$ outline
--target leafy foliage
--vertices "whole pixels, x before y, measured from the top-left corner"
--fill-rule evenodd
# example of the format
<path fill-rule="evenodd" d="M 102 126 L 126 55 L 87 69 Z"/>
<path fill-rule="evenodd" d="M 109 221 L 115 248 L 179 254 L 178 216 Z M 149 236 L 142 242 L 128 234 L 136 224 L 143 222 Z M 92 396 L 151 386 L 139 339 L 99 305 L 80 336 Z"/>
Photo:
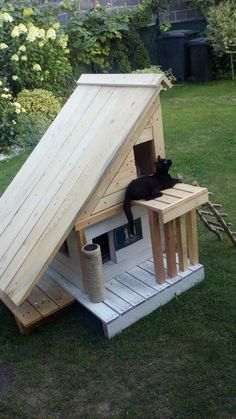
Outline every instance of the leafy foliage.
<path fill-rule="evenodd" d="M 166 71 L 165 71 L 159 66 L 151 66 L 146 68 L 133 71 L 133 73 L 139 74 L 152 73 L 156 74 L 160 73 L 164 73 L 165 75 L 172 83 L 176 81 L 176 79 L 171 69 L 169 69 Z"/>
<path fill-rule="evenodd" d="M 33 147 L 36 146 L 48 127 L 49 127 L 52 119 L 47 118 L 43 113 L 39 112 L 34 112 L 36 113 L 28 114 L 24 113 L 17 116 L 17 120 L 15 132 L 15 139 L 14 143 L 19 146 L 23 148 Z"/>
<path fill-rule="evenodd" d="M 211 42 L 213 48 L 216 55 L 220 57 L 224 54 L 229 54 L 231 58 L 232 77 L 234 80 L 234 73 L 233 56 L 236 52 L 236 13 L 235 4 L 234 0 L 228 0 L 221 2 L 218 6 L 210 7 L 208 15 L 208 22 L 207 29 L 208 37 Z"/>
<path fill-rule="evenodd" d="M 53 93 L 44 89 L 38 89 L 30 90 L 24 89 L 18 94 L 17 99 L 18 101 L 25 110 L 27 114 L 36 114 L 40 113 L 50 120 L 54 119 L 61 108 L 59 100 L 53 95 Z"/>
<path fill-rule="evenodd" d="M 116 12 L 108 13 L 105 7 L 96 7 L 85 14 L 81 15 L 76 11 L 72 13 L 69 23 L 66 28 L 70 53 L 70 59 L 76 72 L 82 67 L 87 65 L 90 71 L 99 72 L 107 72 L 113 70 L 123 72 L 129 72 L 133 68 L 140 67 L 144 67 L 150 63 L 147 52 L 137 32 L 137 15 L 141 19 L 141 13 L 139 9 L 134 12 L 124 11 L 126 12 Z M 147 17 L 143 18 L 142 22 L 146 21 Z"/>

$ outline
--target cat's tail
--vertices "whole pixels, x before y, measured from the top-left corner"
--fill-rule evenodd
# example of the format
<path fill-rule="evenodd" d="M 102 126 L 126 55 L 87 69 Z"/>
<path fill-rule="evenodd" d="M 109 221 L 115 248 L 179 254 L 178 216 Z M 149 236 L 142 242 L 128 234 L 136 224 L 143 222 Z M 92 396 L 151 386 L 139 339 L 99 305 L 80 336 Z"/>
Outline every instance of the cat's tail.
<path fill-rule="evenodd" d="M 131 209 L 130 201 L 129 192 L 130 191 L 126 190 L 125 199 L 124 198 L 123 209 L 124 211 L 128 221 L 130 233 L 130 235 L 134 235 L 134 222 L 133 215 Z"/>

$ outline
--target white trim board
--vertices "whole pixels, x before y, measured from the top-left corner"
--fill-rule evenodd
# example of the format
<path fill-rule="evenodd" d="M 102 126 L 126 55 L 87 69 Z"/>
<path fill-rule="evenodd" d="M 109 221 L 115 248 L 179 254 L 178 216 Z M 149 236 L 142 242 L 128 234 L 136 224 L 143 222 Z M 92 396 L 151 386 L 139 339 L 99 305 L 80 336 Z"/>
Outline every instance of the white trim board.
<path fill-rule="evenodd" d="M 107 291 L 107 297 L 103 302 L 94 304 L 90 301 L 88 296 L 64 277 L 49 268 L 47 274 L 55 280 L 79 302 L 93 314 L 102 322 L 104 333 L 107 338 L 111 338 L 126 328 L 168 302 L 176 296 L 186 291 L 204 279 L 204 267 L 200 264 L 193 266 L 184 275 L 178 275 L 174 278 L 168 279 L 164 284 L 160 285 L 156 283 L 154 275 L 149 271 L 145 270 L 145 261 L 144 263 L 111 279 L 106 285 Z"/>

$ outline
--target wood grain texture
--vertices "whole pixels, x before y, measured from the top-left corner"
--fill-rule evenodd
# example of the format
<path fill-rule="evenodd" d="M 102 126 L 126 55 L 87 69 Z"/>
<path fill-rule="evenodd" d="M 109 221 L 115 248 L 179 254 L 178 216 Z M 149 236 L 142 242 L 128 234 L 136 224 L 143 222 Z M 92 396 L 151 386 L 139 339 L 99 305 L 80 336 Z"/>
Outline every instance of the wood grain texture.
<path fill-rule="evenodd" d="M 2 202 L 3 212 L 0 212 L 1 218 L 4 222 L 2 226 L 0 266 L 0 287 L 12 300 L 16 304 L 22 303 L 35 285 L 71 230 L 75 221 L 89 202 L 90 208 L 95 208 L 99 200 L 119 168 L 124 162 L 157 106 L 157 99 L 160 88 L 159 84 L 159 90 L 153 87 L 137 88 L 119 88 L 82 86 L 83 94 L 77 90 L 67 106 L 63 108 L 54 125 L 55 131 L 49 128 L 43 140 L 35 150 L 13 183 L 16 190 L 16 201 L 11 199 L 11 194 L 7 190 Z M 55 138 L 55 151 L 52 150 L 52 138 Z M 72 117 L 70 111 L 70 103 L 72 99 L 73 107 Z M 80 113 L 79 119 L 75 117 L 76 111 Z M 89 93 L 86 101 L 86 89 Z M 66 130 L 63 122 L 66 121 Z"/>
<path fill-rule="evenodd" d="M 189 265 L 188 260 L 187 236 L 186 229 L 186 225 L 185 216 L 181 216 L 176 219 L 176 228 L 177 248 L 178 254 L 179 266 L 181 271 L 185 271 L 187 270 Z"/>
<path fill-rule="evenodd" d="M 154 265 L 156 279 L 159 284 L 161 284 L 165 282 L 165 277 L 163 260 L 163 256 L 161 238 L 160 225 L 159 218 L 158 214 L 152 211 L 148 211 L 149 221 L 151 239 Z"/>
<path fill-rule="evenodd" d="M 194 209 L 189 212 L 188 212 L 186 216 L 187 222 L 187 229 L 188 247 L 189 259 L 191 264 L 196 265 L 199 263 L 198 246 L 197 224 L 196 214 L 196 210 Z"/>
<path fill-rule="evenodd" d="M 112 86 L 127 87 L 131 86 L 140 87 L 157 87 L 161 85 L 165 88 L 172 86 L 169 80 L 162 74 L 98 74 L 94 75 L 90 74 L 83 74 L 80 78 L 77 83 L 80 85 L 87 85 Z"/>
<path fill-rule="evenodd" d="M 177 275 L 176 258 L 175 240 L 174 223 L 172 220 L 164 225 L 165 241 L 166 248 L 167 266 L 167 270 L 168 274 L 170 277 L 174 277 Z"/>

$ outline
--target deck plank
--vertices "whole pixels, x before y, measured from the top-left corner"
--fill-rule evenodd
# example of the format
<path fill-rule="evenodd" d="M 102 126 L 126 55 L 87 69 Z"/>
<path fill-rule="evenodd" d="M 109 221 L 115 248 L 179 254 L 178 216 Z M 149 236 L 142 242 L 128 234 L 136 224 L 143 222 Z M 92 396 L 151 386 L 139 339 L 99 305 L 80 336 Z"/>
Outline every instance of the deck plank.
<path fill-rule="evenodd" d="M 133 291 L 129 288 L 113 278 L 113 279 L 107 282 L 106 284 L 106 288 L 114 293 L 119 296 L 133 306 L 139 304 L 144 301 L 144 298 L 140 295 Z"/>
<path fill-rule="evenodd" d="M 153 288 L 140 281 L 129 273 L 128 271 L 127 273 L 121 274 L 116 277 L 117 280 L 146 299 L 147 299 L 156 293 L 158 291 Z"/>
<path fill-rule="evenodd" d="M 168 286 L 168 283 L 166 282 L 162 284 L 158 284 L 156 281 L 155 275 L 142 268 L 141 266 L 138 266 L 128 271 L 129 274 L 151 287 L 155 290 L 159 291 L 159 292 L 164 289 Z"/>

